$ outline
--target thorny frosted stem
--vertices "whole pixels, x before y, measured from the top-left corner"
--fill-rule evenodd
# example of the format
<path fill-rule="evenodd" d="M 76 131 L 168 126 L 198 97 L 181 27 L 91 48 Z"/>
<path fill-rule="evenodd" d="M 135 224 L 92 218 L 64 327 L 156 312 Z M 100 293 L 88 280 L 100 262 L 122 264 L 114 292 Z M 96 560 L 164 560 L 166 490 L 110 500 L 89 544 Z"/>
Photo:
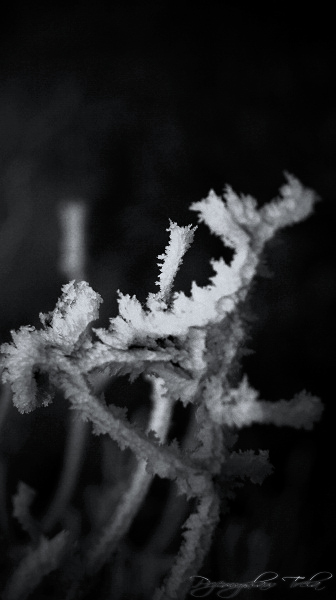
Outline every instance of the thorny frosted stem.
<path fill-rule="evenodd" d="M 190 578 L 197 574 L 203 563 L 205 558 L 209 551 L 214 531 L 218 524 L 219 518 L 219 500 L 212 483 L 207 492 L 199 501 L 196 512 L 192 513 L 184 525 L 189 529 L 185 532 L 183 541 L 178 555 L 168 576 L 160 589 L 157 589 L 152 600 L 177 600 L 184 597 L 190 587 Z"/>
<path fill-rule="evenodd" d="M 186 523 L 187 528 L 191 522 L 191 528 L 185 534 L 180 553 L 177 558 L 163 588 L 157 591 L 155 600 L 168 600 L 179 597 L 176 593 L 186 593 L 190 583 L 187 578 L 197 573 L 209 549 L 213 533 L 218 521 L 219 507 L 219 501 L 212 482 L 210 473 L 201 468 L 196 468 L 188 462 L 187 458 L 175 454 L 165 447 L 157 445 L 130 424 L 114 416 L 113 412 L 91 393 L 85 378 L 79 371 L 75 372 L 74 364 L 69 365 L 64 357 L 59 357 L 58 362 L 56 356 L 53 363 L 57 369 L 51 374 L 54 384 L 62 389 L 74 408 L 80 411 L 82 417 L 90 420 L 94 424 L 96 433 L 107 434 L 114 440 L 118 442 L 122 448 L 129 447 L 139 459 L 148 462 L 151 469 L 161 477 L 167 477 L 175 481 L 180 491 L 191 497 L 197 498 L 198 504 L 196 512 L 191 515 Z M 90 567 L 94 567 L 92 560 Z"/>
<path fill-rule="evenodd" d="M 180 552 L 163 587 L 157 590 L 154 600 L 172 600 L 184 596 L 190 586 L 189 578 L 196 574 L 209 550 L 213 533 L 217 525 L 219 516 L 219 500 L 209 474 L 203 470 L 197 470 L 192 466 L 184 463 L 182 459 L 166 451 L 164 447 L 157 446 L 134 430 L 131 425 L 118 419 L 100 402 L 90 393 L 84 378 L 79 372 L 76 377 L 72 364 L 71 373 L 71 380 L 64 382 L 64 372 L 55 376 L 55 383 L 62 387 L 73 406 L 81 411 L 83 417 L 92 420 L 98 433 L 108 433 L 112 439 L 133 450 L 143 461 L 148 460 L 150 467 L 162 477 L 168 477 L 175 480 L 180 490 L 198 499 L 197 511 L 190 516 L 185 525 L 191 528 L 185 533 Z M 67 365 L 62 360 L 64 369 Z"/>
<path fill-rule="evenodd" d="M 190 586 L 189 578 L 195 575 L 203 563 L 210 548 L 212 537 L 218 523 L 219 515 L 219 498 L 212 483 L 199 499 L 196 511 L 192 513 L 185 523 L 185 527 L 190 528 L 186 533 L 178 555 L 172 567 L 161 588 L 156 591 L 154 600 L 170 600 L 184 597 Z M 146 549 L 152 555 L 160 555 L 164 553 L 169 543 L 181 528 L 189 510 L 185 502 L 181 502 L 172 489 L 165 513 L 158 529 Z M 193 410 L 189 424 L 188 430 L 181 446 L 187 451 L 194 446 L 197 439 L 198 425 L 196 416 L 197 410 Z M 210 438 L 215 438 L 217 451 L 222 454 L 221 440 L 209 428 Z M 176 527 L 171 527 L 172 522 Z"/>
<path fill-rule="evenodd" d="M 152 481 L 153 477 L 146 469 L 146 460 L 140 459 L 134 472 L 130 486 L 118 505 L 109 522 L 105 525 L 103 533 L 100 537 L 99 541 L 88 555 L 87 564 L 87 572 L 90 573 L 96 572 L 108 559 L 114 551 L 121 539 L 125 536 L 145 497 Z M 153 431 L 160 440 L 161 444 L 165 442 L 171 420 L 173 408 L 173 401 L 168 397 L 164 395 L 162 387 L 162 380 L 155 378 L 151 378 L 153 387 L 152 394 L 152 409 L 149 422 L 147 428 L 147 432 Z"/>
<path fill-rule="evenodd" d="M 195 500 L 197 510 L 186 520 L 181 550 L 163 587 L 156 592 L 155 600 L 172 600 L 184 596 L 189 586 L 188 579 L 196 573 L 209 549 L 213 532 L 219 517 L 219 499 L 212 479 L 223 456 L 216 453 L 217 445 L 209 434 L 209 429 L 200 422 L 199 448 L 195 448 L 192 460 L 173 447 L 161 445 L 124 419 L 117 407 L 109 407 L 93 393 L 89 377 L 84 375 L 74 353 L 70 356 L 62 351 L 62 347 L 48 346 L 42 352 L 42 361 L 46 361 L 51 383 L 62 390 L 74 409 L 78 410 L 82 419 L 92 421 L 96 433 L 107 434 L 123 448 L 129 448 L 135 453 L 139 461 L 145 462 L 149 473 L 174 480 L 180 492 Z M 230 267 L 222 261 L 212 261 L 216 275 L 211 278 L 214 285 L 202 289 L 193 284 L 190 300 L 183 295 L 176 295 L 174 302 L 169 308 L 175 311 L 176 323 L 172 331 L 182 336 L 192 327 L 208 327 L 215 318 L 236 309 L 255 273 L 260 251 L 277 229 L 299 221 L 306 217 L 311 211 L 316 196 L 310 191 L 304 190 L 299 182 L 287 176 L 288 184 L 281 188 L 280 200 L 274 201 L 257 212 L 255 200 L 245 196 L 243 206 L 232 191 L 227 191 L 224 205 L 213 191 L 205 201 L 194 204 L 191 208 L 198 211 L 213 233 L 219 236 L 235 252 Z M 176 252 L 174 243 L 169 252 L 159 257 L 164 260 L 161 267 L 160 290 L 159 295 L 150 294 L 146 307 L 153 315 L 166 304 L 171 293 L 172 281 L 181 252 Z M 228 478 L 247 476 L 257 482 L 265 476 L 265 452 L 257 462 L 262 471 L 255 468 L 255 460 L 248 460 L 241 454 L 231 453 L 226 474 Z M 157 321 L 151 324 L 149 314 L 144 314 L 138 301 L 123 295 L 121 318 L 129 311 L 128 325 L 134 319 L 134 325 L 139 318 L 150 338 L 170 330 L 170 323 L 164 327 Z M 215 378 L 204 387 L 204 407 L 211 413 L 213 422 L 217 426 L 225 387 L 222 380 Z M 209 365 L 216 375 L 231 365 L 228 353 L 224 351 L 224 358 L 219 360 L 220 349 L 215 346 L 214 352 L 208 351 L 209 358 L 216 358 Z M 114 320 L 116 332 L 122 337 L 127 329 L 124 320 L 120 318 Z M 140 484 L 135 476 L 133 483 L 135 487 L 130 496 L 133 501 Z M 14 351 L 12 345 L 8 360 L 8 377 L 12 376 L 10 359 Z M 208 302 L 212 302 L 210 314 L 202 313 Z M 137 341 L 137 330 L 133 334 L 130 328 L 130 339 Z M 139 470 L 139 481 L 143 483 L 145 473 Z M 187 314 L 192 308 L 192 319 L 188 322 Z M 194 396 L 194 389 L 188 394 L 188 401 Z M 92 362 L 88 373 L 98 366 Z M 71 255 L 72 248 L 70 243 L 67 251 Z M 238 346 L 232 343 L 231 350 L 235 350 Z M 140 372 L 146 372 L 147 366 L 143 366 Z M 219 338 L 216 334 L 213 341 L 218 342 Z M 71 260 L 67 275 L 72 269 Z M 228 420 L 222 417 L 223 425 Z M 233 395 L 239 393 L 236 387 Z M 65 484 L 69 490 L 69 480 Z M 33 342 L 39 341 L 36 335 Z"/>
<path fill-rule="evenodd" d="M 185 520 L 190 509 L 182 496 L 177 495 L 173 486 L 170 486 L 169 495 L 161 517 L 159 526 L 153 534 L 146 547 L 146 552 L 150 555 L 159 555 L 163 554 L 170 543 L 180 529 Z M 195 443 L 197 429 L 197 425 L 195 417 L 194 410 L 189 422 L 187 431 L 181 443 L 181 450 L 188 451 Z"/>
<path fill-rule="evenodd" d="M 97 434 L 107 434 L 123 448 L 128 447 L 135 453 L 138 458 L 146 460 L 151 469 L 160 476 L 175 480 L 181 492 L 186 494 L 190 497 L 198 497 L 207 490 L 211 480 L 210 474 L 205 470 L 199 467 L 195 467 L 191 461 L 173 452 L 170 448 L 153 443 L 144 432 L 136 430 L 133 425 L 115 416 L 112 411 L 91 393 L 85 378 L 80 372 L 76 372 L 74 364 L 68 364 L 68 360 L 55 354 L 53 357 L 49 357 L 49 364 L 54 364 L 55 370 L 49 374 L 55 386 L 63 390 L 65 397 L 69 399 L 73 408 L 79 411 L 83 419 L 91 421 Z"/>

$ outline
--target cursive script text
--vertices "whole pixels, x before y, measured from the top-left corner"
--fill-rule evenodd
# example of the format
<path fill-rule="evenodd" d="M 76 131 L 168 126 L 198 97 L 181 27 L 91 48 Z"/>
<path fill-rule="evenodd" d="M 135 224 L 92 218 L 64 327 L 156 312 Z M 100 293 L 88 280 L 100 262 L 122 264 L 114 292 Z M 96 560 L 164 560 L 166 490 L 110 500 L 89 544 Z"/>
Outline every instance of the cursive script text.
<path fill-rule="evenodd" d="M 277 586 L 279 581 L 287 582 L 290 582 L 289 588 L 311 588 L 317 591 L 321 591 L 326 587 L 323 583 L 332 578 L 332 573 L 328 571 L 322 571 L 315 574 L 309 579 L 302 576 L 284 576 L 279 580 L 279 574 L 272 571 L 267 571 L 257 576 L 254 580 L 241 583 L 235 582 L 226 582 L 222 581 L 212 582 L 207 578 L 202 576 L 194 576 L 190 578 L 192 581 L 192 587 L 189 593 L 191 596 L 199 598 L 208 596 L 215 591 L 218 598 L 232 598 L 236 596 L 243 590 L 256 588 L 261 591 L 265 591 Z"/>

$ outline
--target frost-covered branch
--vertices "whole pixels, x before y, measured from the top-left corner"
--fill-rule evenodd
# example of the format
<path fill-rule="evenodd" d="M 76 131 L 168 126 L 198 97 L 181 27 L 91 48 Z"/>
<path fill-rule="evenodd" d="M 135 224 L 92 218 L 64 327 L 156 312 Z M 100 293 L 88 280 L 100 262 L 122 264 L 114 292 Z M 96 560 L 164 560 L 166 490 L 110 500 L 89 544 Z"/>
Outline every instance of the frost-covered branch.
<path fill-rule="evenodd" d="M 59 389 L 82 420 L 92 422 L 94 433 L 108 435 L 123 449 L 130 448 L 139 462 L 128 490 L 86 559 L 92 573 L 106 560 L 126 532 L 147 491 L 151 477 L 155 475 L 175 482 L 179 492 L 195 502 L 196 510 L 187 520 L 182 544 L 170 574 L 156 594 L 155 599 L 183 598 L 188 589 L 186 581 L 198 571 L 209 548 L 218 520 L 220 495 L 215 482 L 219 473 L 226 483 L 225 495 L 229 499 L 238 482 L 247 478 L 258 484 L 272 471 L 266 451 L 238 453 L 233 448 L 236 441 L 235 431 L 254 422 L 309 428 L 320 418 L 322 408 L 318 398 L 303 392 L 288 401 L 269 402 L 260 400 L 245 376 L 233 385 L 230 375 L 232 367 L 241 355 L 245 334 L 242 306 L 255 276 L 265 244 L 282 228 L 298 222 L 310 215 L 318 196 L 289 174 L 277 198 L 259 209 L 256 200 L 250 196 L 239 196 L 228 186 L 220 198 L 212 190 L 206 199 L 191 205 L 201 221 L 234 252 L 230 265 L 222 259 L 211 261 L 213 274 L 208 285 L 200 287 L 193 281 L 189 295 L 172 290 L 174 279 L 197 227 L 181 227 L 170 221 L 170 240 L 164 254 L 160 255 L 159 293 L 149 293 L 145 306 L 135 297 L 119 293 L 119 314 L 110 321 L 109 327 L 92 329 L 92 324 L 98 317 L 101 298 L 85 281 L 72 281 L 64 286 L 54 312 L 40 315 L 42 330 L 27 326 L 12 334 L 12 343 L 1 346 L 3 381 L 11 384 L 14 404 L 22 413 L 50 403 L 55 389 Z M 107 406 L 103 396 L 94 386 L 102 371 L 107 378 L 128 374 L 131 380 L 141 375 L 154 383 L 153 409 L 147 432 L 129 422 L 123 410 L 113 405 Z M 176 401 L 192 405 L 195 426 L 193 444 L 185 451 L 166 441 L 172 407 Z M 45 374 L 48 384 L 37 386 L 36 374 Z M 38 566 L 40 553 L 37 548 L 34 560 Z"/>
<path fill-rule="evenodd" d="M 146 469 L 147 464 L 145 459 L 140 459 L 132 476 L 131 483 L 125 494 L 121 499 L 116 509 L 96 541 L 91 543 L 86 562 L 86 568 L 89 573 L 97 571 L 109 558 L 127 532 L 147 494 L 152 480 L 152 476 Z M 156 435 L 161 444 L 165 443 L 172 415 L 173 403 L 169 397 L 165 388 L 164 381 L 158 378 L 151 377 L 152 389 L 152 403 L 153 405 L 147 429 L 147 433 L 152 432 Z"/>

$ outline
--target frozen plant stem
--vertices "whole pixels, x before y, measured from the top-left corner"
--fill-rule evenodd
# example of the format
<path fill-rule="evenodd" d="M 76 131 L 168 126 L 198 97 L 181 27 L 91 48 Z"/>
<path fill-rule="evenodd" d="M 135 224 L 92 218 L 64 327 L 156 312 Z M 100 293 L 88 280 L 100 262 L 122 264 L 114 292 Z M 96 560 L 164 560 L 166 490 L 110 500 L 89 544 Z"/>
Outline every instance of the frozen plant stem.
<path fill-rule="evenodd" d="M 192 461 L 184 458 L 179 452 L 175 452 L 165 445 L 160 445 L 149 439 L 146 433 L 136 429 L 129 422 L 120 419 L 111 408 L 106 406 L 91 393 L 85 378 L 78 371 L 75 375 L 72 364 L 68 364 L 64 360 L 58 361 L 55 355 L 54 366 L 56 371 L 50 372 L 51 378 L 55 385 L 63 390 L 65 397 L 69 399 L 73 407 L 79 411 L 84 419 L 91 421 L 97 434 L 107 434 L 123 448 L 129 448 L 135 453 L 137 457 L 146 461 L 153 472 L 162 477 L 166 477 L 175 480 L 181 492 L 186 494 L 190 497 L 196 497 L 205 491 L 212 480 L 206 470 L 194 465 Z"/>
<path fill-rule="evenodd" d="M 219 498 L 214 489 L 210 485 L 208 492 L 201 497 L 196 510 L 189 518 L 186 522 L 184 527 L 188 528 L 184 535 L 184 539 L 181 546 L 180 551 L 170 572 L 162 587 L 156 590 L 153 600 L 170 600 L 184 598 L 187 593 L 190 586 L 189 578 L 199 571 L 203 563 L 205 557 L 208 553 L 214 532 L 218 524 L 219 518 Z"/>
<path fill-rule="evenodd" d="M 126 493 L 120 500 L 119 504 L 101 533 L 97 542 L 92 544 L 93 548 L 89 551 L 86 562 L 86 570 L 87 574 L 95 573 L 108 560 L 128 531 L 145 498 L 154 477 L 146 471 L 146 460 L 140 459 L 131 478 L 131 483 Z M 157 436 L 161 444 L 165 442 L 171 420 L 173 405 L 172 401 L 166 394 L 163 381 L 158 378 L 151 377 L 152 389 L 152 408 L 149 423 L 147 427 L 147 433 L 152 432 Z"/>
<path fill-rule="evenodd" d="M 159 525 L 153 533 L 146 547 L 147 554 L 155 556 L 162 555 L 165 553 L 169 544 L 177 535 L 179 530 L 186 519 L 189 511 L 188 506 L 183 496 L 177 496 L 176 491 L 172 485 L 169 491 L 168 498 L 166 502 L 165 507 L 161 516 Z M 196 431 L 197 424 L 195 419 L 195 415 L 191 414 L 186 432 L 181 443 L 181 448 L 183 452 L 190 452 L 197 438 Z"/>
<path fill-rule="evenodd" d="M 12 385 L 14 405 L 22 412 L 34 410 L 41 402 L 36 392 L 35 369 L 48 375 L 51 387 L 60 390 L 83 420 L 92 422 L 94 434 L 107 434 L 123 449 L 128 448 L 135 453 L 138 463 L 127 493 L 86 557 L 87 568 L 92 574 L 109 558 L 119 540 L 124 536 L 147 491 L 152 475 L 169 479 L 176 484 L 178 492 L 194 502 L 195 510 L 185 522 L 182 543 L 171 570 L 154 596 L 155 600 L 182 600 L 188 592 L 190 577 L 196 575 L 209 549 L 219 518 L 220 483 L 223 506 L 231 499 L 235 487 L 245 478 L 259 484 L 272 472 L 267 451 L 235 451 L 236 431 L 255 422 L 309 429 L 321 417 L 322 405 L 317 397 L 301 392 L 291 400 L 281 400 L 270 407 L 267 401 L 261 400 L 244 375 L 239 381 L 231 377 L 241 353 L 245 332 L 242 307 L 256 273 L 265 244 L 282 228 L 300 221 L 310 215 L 317 198 L 313 191 L 303 187 L 297 179 L 288 174 L 277 198 L 259 209 L 256 200 L 250 196 L 240 197 L 227 187 L 221 199 L 212 191 L 206 199 L 190 206 L 211 231 L 233 250 L 233 257 L 229 265 L 222 259 L 210 261 L 214 272 L 207 286 L 200 287 L 193 281 L 189 297 L 181 292 L 173 292 L 173 281 L 184 254 L 192 240 L 195 228 L 178 226 L 170 221 L 170 241 L 164 254 L 160 255 L 159 293 L 149 293 L 145 306 L 134 296 L 119 294 L 119 315 L 111 320 L 108 329 L 91 329 L 90 324 L 97 319 L 101 297 L 85 282 L 71 282 L 66 285 L 53 313 L 39 315 L 44 328 L 37 330 L 29 326 L 12 333 L 13 342 L 2 346 L 3 381 Z M 122 410 L 112 404 L 108 406 L 93 384 L 101 374 L 111 377 L 128 374 L 132 380 L 139 375 L 151 378 L 153 386 L 153 410 L 147 432 L 129 422 Z M 184 449 L 165 441 L 173 404 L 178 401 L 192 405 L 195 426 L 193 430 L 194 442 Z M 76 460 L 70 476 L 64 478 L 65 491 L 56 513 L 64 513 L 79 464 Z M 148 434 L 149 428 L 156 433 L 156 437 Z"/>

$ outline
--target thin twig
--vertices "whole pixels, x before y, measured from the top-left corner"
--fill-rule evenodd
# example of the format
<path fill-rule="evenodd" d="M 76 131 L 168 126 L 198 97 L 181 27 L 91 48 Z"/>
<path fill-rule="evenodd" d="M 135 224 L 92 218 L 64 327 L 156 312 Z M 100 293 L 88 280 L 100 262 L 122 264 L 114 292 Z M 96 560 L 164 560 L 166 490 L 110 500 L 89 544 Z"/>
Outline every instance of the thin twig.
<path fill-rule="evenodd" d="M 143 459 L 140 459 L 134 472 L 130 486 L 118 505 L 116 510 L 111 517 L 109 521 L 104 527 L 103 533 L 99 537 L 98 543 L 96 543 L 88 554 L 87 559 L 87 572 L 90 573 L 96 572 L 108 559 L 116 548 L 120 541 L 126 534 L 147 494 L 154 476 L 147 472 L 146 467 L 147 462 Z M 164 443 L 169 429 L 173 407 L 173 403 L 171 399 L 165 395 L 162 385 L 162 381 L 155 378 L 151 378 L 153 387 L 152 396 L 153 405 L 147 430 L 147 432 L 153 431 L 157 436 L 162 444 Z"/>

